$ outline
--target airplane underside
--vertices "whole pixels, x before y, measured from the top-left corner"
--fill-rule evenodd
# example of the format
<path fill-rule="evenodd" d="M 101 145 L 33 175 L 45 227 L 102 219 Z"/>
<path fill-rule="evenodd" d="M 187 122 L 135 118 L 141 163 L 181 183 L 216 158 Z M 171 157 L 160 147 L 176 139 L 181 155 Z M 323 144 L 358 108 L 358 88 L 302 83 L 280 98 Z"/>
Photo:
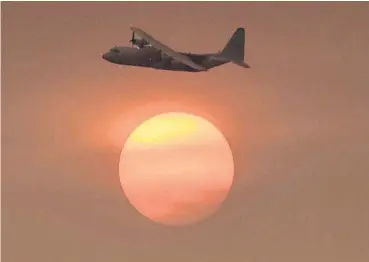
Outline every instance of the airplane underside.
<path fill-rule="evenodd" d="M 126 66 L 145 67 L 157 70 L 169 71 L 173 71 L 192 72 L 202 72 L 186 65 L 182 64 L 156 64 L 146 65 L 140 64 L 134 65 L 132 64 L 130 65 L 121 64 L 119 65 Z M 205 67 L 208 69 L 216 67 L 221 65 L 224 64 L 223 62 L 222 64 L 218 64 L 210 67 Z"/>
<path fill-rule="evenodd" d="M 174 71 L 191 72 L 201 72 L 197 70 L 190 67 L 184 65 L 183 68 L 171 67 L 172 66 L 157 68 L 159 67 L 151 67 L 152 69 L 168 71 Z"/>
<path fill-rule="evenodd" d="M 120 64 L 118 65 L 125 66 L 143 67 L 154 69 L 157 70 L 170 71 L 174 71 L 191 72 L 201 72 L 197 70 L 185 65 L 178 66 L 166 65 L 160 65 L 160 66 L 153 64 L 155 65 L 135 65 L 131 64 L 131 65 Z"/>
<path fill-rule="evenodd" d="M 202 72 L 200 71 L 173 59 L 169 57 L 164 56 L 160 55 L 149 56 L 148 57 L 146 53 L 145 59 L 136 59 L 130 63 L 125 62 L 125 63 L 118 61 L 115 63 L 122 65 L 140 67 L 145 67 L 154 69 L 158 70 L 171 71 L 194 72 Z M 224 64 L 229 61 L 218 61 L 212 60 L 206 61 L 207 57 L 203 56 L 190 57 L 195 61 L 202 66 L 207 69 L 213 68 Z"/>
<path fill-rule="evenodd" d="M 199 72 L 199 71 L 184 64 L 182 64 L 174 60 L 168 59 L 167 60 L 163 60 L 157 63 L 149 65 L 148 67 L 159 70 L 174 71 L 194 72 Z"/>
<path fill-rule="evenodd" d="M 138 66 L 148 67 L 151 68 L 159 70 L 172 71 L 195 72 L 199 72 L 199 71 L 168 56 L 164 54 L 160 51 L 155 50 L 154 52 L 147 50 L 146 53 L 143 49 L 142 51 L 140 51 L 144 54 L 142 55 L 143 59 L 139 59 L 137 60 Z M 205 61 L 206 57 L 204 56 L 199 56 L 196 60 L 197 63 L 201 64 Z"/>

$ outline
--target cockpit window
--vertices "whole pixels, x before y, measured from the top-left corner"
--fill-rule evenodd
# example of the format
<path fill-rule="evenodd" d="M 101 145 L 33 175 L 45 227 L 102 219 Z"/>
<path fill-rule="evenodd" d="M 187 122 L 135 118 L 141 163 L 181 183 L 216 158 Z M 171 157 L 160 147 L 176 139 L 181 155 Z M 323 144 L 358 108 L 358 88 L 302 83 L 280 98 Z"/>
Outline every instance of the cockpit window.
<path fill-rule="evenodd" d="M 113 48 L 109 51 L 116 53 L 119 53 L 119 50 L 117 48 Z"/>

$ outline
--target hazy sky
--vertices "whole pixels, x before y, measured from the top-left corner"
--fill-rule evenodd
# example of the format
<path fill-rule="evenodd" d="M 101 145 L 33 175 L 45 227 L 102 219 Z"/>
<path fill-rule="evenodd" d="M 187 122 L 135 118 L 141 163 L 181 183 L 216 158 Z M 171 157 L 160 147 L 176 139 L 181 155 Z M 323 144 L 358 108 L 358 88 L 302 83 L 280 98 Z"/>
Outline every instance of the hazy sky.
<path fill-rule="evenodd" d="M 369 262 L 369 26 L 369 3 L 128 3 L 2 3 L 2 255 L 5 262 L 27 261 L 32 262 L 170 261 L 219 262 L 223 261 L 330 262 Z M 183 228 L 168 228 L 150 222 L 135 211 L 124 197 L 119 183 L 118 166 L 120 150 L 116 140 L 118 132 L 122 141 L 141 117 L 148 117 L 160 111 L 180 109 L 201 115 L 215 122 L 229 140 L 235 155 L 235 183 L 226 202 L 216 215 L 199 224 Z M 100 55 L 115 45 L 129 45 L 131 23 L 140 27 L 176 50 L 196 52 L 212 52 L 221 49 L 237 27 L 244 26 L 246 31 L 246 61 L 253 67 L 247 70 L 233 65 L 222 66 L 205 73 L 178 73 L 116 66 L 103 60 Z"/>

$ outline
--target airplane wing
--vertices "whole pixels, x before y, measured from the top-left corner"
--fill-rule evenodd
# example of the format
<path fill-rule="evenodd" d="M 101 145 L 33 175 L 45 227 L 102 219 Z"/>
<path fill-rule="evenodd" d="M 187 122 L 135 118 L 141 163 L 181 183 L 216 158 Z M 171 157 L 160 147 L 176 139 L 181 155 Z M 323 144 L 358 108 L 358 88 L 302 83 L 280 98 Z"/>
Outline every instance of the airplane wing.
<path fill-rule="evenodd" d="M 154 47 L 160 50 L 167 55 L 190 67 L 200 71 L 206 71 L 208 70 L 200 65 L 199 65 L 194 62 L 188 57 L 177 52 L 168 47 L 156 40 L 141 29 L 134 27 L 131 26 L 130 29 L 134 32 L 136 33 L 144 39 Z"/>

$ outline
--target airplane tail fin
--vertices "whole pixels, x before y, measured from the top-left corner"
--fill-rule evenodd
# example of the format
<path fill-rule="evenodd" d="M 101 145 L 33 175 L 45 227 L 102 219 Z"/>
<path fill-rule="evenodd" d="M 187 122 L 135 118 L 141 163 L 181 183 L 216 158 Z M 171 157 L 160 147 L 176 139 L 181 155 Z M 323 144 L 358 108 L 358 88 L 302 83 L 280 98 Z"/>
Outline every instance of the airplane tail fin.
<path fill-rule="evenodd" d="M 244 28 L 237 28 L 236 30 L 226 45 L 223 49 L 219 54 L 222 57 L 228 60 L 229 60 L 235 64 L 241 66 L 245 68 L 250 68 L 250 66 L 244 62 L 245 44 L 245 32 Z"/>

